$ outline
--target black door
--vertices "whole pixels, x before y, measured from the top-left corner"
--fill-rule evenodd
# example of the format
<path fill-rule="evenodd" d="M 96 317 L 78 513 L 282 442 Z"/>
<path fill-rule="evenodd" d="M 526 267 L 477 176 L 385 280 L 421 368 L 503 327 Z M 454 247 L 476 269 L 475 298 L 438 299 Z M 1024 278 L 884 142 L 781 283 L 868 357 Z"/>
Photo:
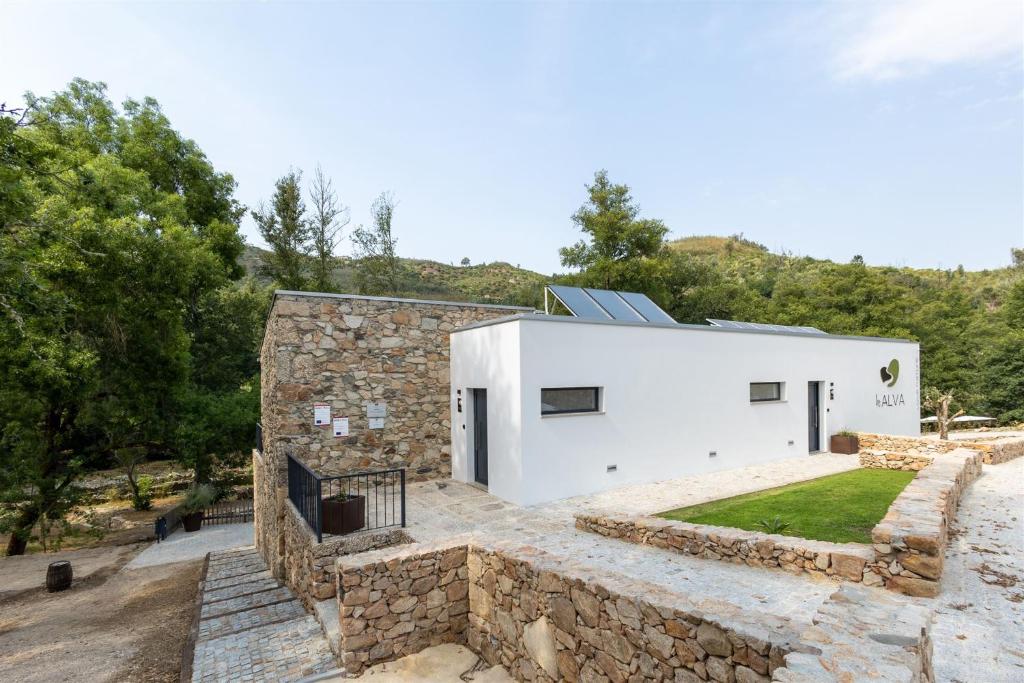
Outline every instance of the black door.
<path fill-rule="evenodd" d="M 820 382 L 808 382 L 808 418 L 809 452 L 816 452 L 821 450 L 820 435 Z"/>
<path fill-rule="evenodd" d="M 474 467 L 474 478 L 477 483 L 487 485 L 488 481 L 487 421 L 487 398 L 485 389 L 472 389 L 473 395 L 473 445 Z"/>

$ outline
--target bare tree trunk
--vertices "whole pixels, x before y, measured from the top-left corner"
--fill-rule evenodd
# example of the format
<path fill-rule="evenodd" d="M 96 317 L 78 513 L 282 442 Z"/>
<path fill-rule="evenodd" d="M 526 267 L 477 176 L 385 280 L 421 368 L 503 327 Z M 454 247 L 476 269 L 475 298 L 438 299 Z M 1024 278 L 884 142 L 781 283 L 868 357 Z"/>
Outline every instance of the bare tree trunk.
<path fill-rule="evenodd" d="M 14 526 L 5 551 L 6 556 L 23 555 L 26 550 L 28 541 L 33 527 L 38 520 L 39 516 L 38 510 L 34 507 L 22 509 Z"/>

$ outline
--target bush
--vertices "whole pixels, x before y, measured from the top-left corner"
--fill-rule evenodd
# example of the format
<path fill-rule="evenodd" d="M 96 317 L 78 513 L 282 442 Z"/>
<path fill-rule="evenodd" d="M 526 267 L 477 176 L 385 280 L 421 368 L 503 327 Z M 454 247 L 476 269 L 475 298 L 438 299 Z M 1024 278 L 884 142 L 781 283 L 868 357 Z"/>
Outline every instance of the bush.
<path fill-rule="evenodd" d="M 155 479 L 149 475 L 143 475 L 136 481 L 137 493 L 132 495 L 132 507 L 137 511 L 143 511 L 151 509 L 153 495 L 152 490 Z"/>
<path fill-rule="evenodd" d="M 788 522 L 783 521 L 781 517 L 777 516 L 771 519 L 765 519 L 759 520 L 756 524 L 757 527 L 769 534 L 781 534 L 792 525 Z"/>
<path fill-rule="evenodd" d="M 186 514 L 190 514 L 198 512 L 209 505 L 213 503 L 217 495 L 217 490 L 211 484 L 198 484 L 189 488 L 185 495 L 183 506 Z"/>

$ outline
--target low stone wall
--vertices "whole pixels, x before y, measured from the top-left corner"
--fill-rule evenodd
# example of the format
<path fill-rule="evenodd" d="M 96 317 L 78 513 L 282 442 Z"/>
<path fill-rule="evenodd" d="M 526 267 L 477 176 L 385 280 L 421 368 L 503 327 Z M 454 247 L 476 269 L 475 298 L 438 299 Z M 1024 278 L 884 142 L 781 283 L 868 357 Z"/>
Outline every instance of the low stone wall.
<path fill-rule="evenodd" d="M 904 471 L 920 471 L 929 465 L 933 460 L 932 456 L 919 455 L 910 453 L 866 450 L 861 450 L 859 454 L 859 463 L 862 468 L 899 470 Z"/>
<path fill-rule="evenodd" d="M 653 517 L 628 517 L 618 518 L 581 514 L 576 516 L 576 528 L 603 535 L 710 559 L 754 566 L 783 569 L 792 573 L 806 573 L 855 582 L 864 581 L 866 564 L 875 558 L 870 546 L 860 544 L 839 544 L 778 535 L 772 535 L 738 529 L 695 524 Z M 869 582 L 880 583 L 869 578 Z"/>
<path fill-rule="evenodd" d="M 870 570 L 882 578 L 887 588 L 910 595 L 932 597 L 938 594 L 944 554 L 948 539 L 948 530 L 963 490 L 981 474 L 982 456 L 974 450 L 958 449 L 935 458 L 931 465 L 921 470 L 894 501 L 883 519 L 872 531 L 875 559 L 869 566 Z"/>
<path fill-rule="evenodd" d="M 284 512 L 284 502 L 286 498 L 286 488 L 278 485 L 281 480 L 279 473 L 275 472 L 266 458 L 257 450 L 253 450 L 252 462 L 254 493 L 254 545 L 265 560 L 272 575 L 279 580 L 285 580 Z"/>
<path fill-rule="evenodd" d="M 317 542 L 315 535 L 289 499 L 284 504 L 285 513 L 282 523 L 285 550 L 282 579 L 296 592 L 307 607 L 312 607 L 316 601 L 332 598 L 336 593 L 335 563 L 339 557 L 397 545 L 410 543 L 412 539 L 400 527 L 358 532 L 343 536 L 325 536 L 323 542 Z"/>
<path fill-rule="evenodd" d="M 358 674 L 371 664 L 395 659 L 438 644 L 466 642 L 469 606 L 468 585 L 467 543 L 458 544 L 426 545 L 420 544 L 340 558 L 336 563 L 341 630 L 342 664 L 350 675 Z"/>
<path fill-rule="evenodd" d="M 984 464 L 1000 464 L 1024 455 L 1024 438 L 999 438 L 997 433 L 993 433 L 991 438 L 986 439 L 984 434 L 980 434 L 977 440 L 943 440 L 935 438 L 912 437 L 865 433 L 857 433 L 861 451 L 873 451 L 922 455 L 930 457 L 963 448 L 975 450 L 981 454 Z"/>
<path fill-rule="evenodd" d="M 850 586 L 838 590 L 811 619 L 813 627 L 801 626 L 789 619 L 744 611 L 731 604 L 690 597 L 611 572 L 597 572 L 571 559 L 557 557 L 531 547 L 508 544 L 481 545 L 467 536 L 446 545 L 416 545 L 342 558 L 337 561 L 344 668 L 355 676 L 372 664 L 392 660 L 445 641 L 465 644 L 490 664 L 502 664 L 515 680 L 544 681 L 721 681 L 731 683 L 779 681 L 880 680 L 931 682 L 930 611 L 896 595 L 888 597 Z"/>

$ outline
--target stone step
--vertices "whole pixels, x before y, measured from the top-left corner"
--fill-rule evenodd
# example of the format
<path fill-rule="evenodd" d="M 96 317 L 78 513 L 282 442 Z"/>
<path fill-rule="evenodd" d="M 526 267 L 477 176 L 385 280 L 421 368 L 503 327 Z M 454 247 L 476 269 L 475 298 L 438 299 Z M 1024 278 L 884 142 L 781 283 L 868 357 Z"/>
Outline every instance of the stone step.
<path fill-rule="evenodd" d="M 195 649 L 192 677 L 194 683 L 229 681 L 273 681 L 292 682 L 336 669 L 335 660 L 315 618 L 308 615 L 302 618 L 249 629 L 242 632 L 208 640 L 198 639 Z"/>
<path fill-rule="evenodd" d="M 203 598 L 204 604 L 251 594 L 278 588 L 281 585 L 273 578 L 265 578 L 238 584 L 223 588 L 204 591 Z"/>
<path fill-rule="evenodd" d="M 259 580 L 273 578 L 267 569 L 261 569 L 253 572 L 220 578 L 210 578 L 208 575 L 205 585 L 206 590 L 214 590 Z"/>
<path fill-rule="evenodd" d="M 262 569 L 266 569 L 266 565 L 262 558 L 257 557 L 234 562 L 213 564 L 209 565 L 207 571 L 208 575 L 229 576 L 235 574 Z"/>
<path fill-rule="evenodd" d="M 341 636 L 339 607 L 336 597 L 318 602 L 314 605 L 314 615 L 319 623 L 331 650 L 340 662 L 341 646 Z"/>
<path fill-rule="evenodd" d="M 218 601 L 211 603 L 203 604 L 200 615 L 200 620 L 240 611 L 262 607 L 276 603 L 289 601 L 294 599 L 294 595 L 289 588 L 283 586 L 278 588 Z"/>
<path fill-rule="evenodd" d="M 291 600 L 229 613 L 219 616 L 212 616 L 201 620 L 199 624 L 198 637 L 202 639 L 213 639 L 259 627 L 305 617 L 306 612 L 300 601 L 294 598 Z"/>

